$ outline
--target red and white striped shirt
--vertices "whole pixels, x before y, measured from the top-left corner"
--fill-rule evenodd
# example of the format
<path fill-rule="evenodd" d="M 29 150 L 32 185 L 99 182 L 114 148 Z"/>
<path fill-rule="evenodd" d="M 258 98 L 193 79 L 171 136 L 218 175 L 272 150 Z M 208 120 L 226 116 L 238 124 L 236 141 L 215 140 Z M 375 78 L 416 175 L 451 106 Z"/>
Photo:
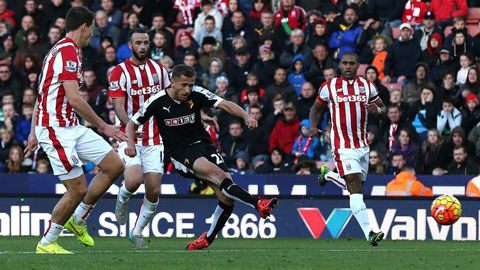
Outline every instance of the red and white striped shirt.
<path fill-rule="evenodd" d="M 216 0 L 216 1 L 215 5 L 218 10 L 222 15 L 224 17 L 228 16 L 229 10 L 228 0 Z"/>
<path fill-rule="evenodd" d="M 183 24 L 187 25 L 191 25 L 194 24 L 194 19 L 195 21 L 194 15 L 194 11 L 195 7 L 200 7 L 201 5 L 201 0 L 175 0 L 174 6 L 173 7 L 177 9 L 179 9 L 182 14 L 183 18 Z"/>
<path fill-rule="evenodd" d="M 348 80 L 338 77 L 322 84 L 317 97 L 317 101 L 322 104 L 329 104 L 332 122 L 331 135 L 331 142 L 332 150 L 350 148 L 360 148 L 368 146 L 367 135 L 367 127 L 368 113 L 367 104 L 376 102 L 379 98 L 377 89 L 373 82 L 367 80 L 361 77 L 352 80 Z"/>
<path fill-rule="evenodd" d="M 129 118 L 136 114 L 139 109 L 143 106 L 144 102 L 161 90 L 170 87 L 170 78 L 167 69 L 162 65 L 157 63 L 150 59 L 147 59 L 145 64 L 139 66 L 128 59 L 115 67 L 111 74 L 108 92 L 108 97 L 121 97 L 125 98 L 125 110 Z M 162 143 L 157 124 L 152 116 L 144 125 L 138 128 L 143 131 L 143 138 L 141 142 L 136 141 L 136 143 L 146 146 L 151 145 L 158 145 Z M 117 117 L 116 124 L 121 126 L 120 130 L 125 133 L 125 126 Z"/>
<path fill-rule="evenodd" d="M 79 56 L 79 48 L 72 39 L 65 37 L 54 45 L 48 53 L 43 61 L 41 73 L 39 77 L 38 96 L 38 109 L 36 113 L 36 126 L 50 127 L 57 126 L 61 127 L 72 126 L 77 126 L 79 122 L 73 107 L 69 104 L 65 89 L 62 82 L 67 81 L 76 81 L 79 85 L 83 84 L 82 62 Z"/>

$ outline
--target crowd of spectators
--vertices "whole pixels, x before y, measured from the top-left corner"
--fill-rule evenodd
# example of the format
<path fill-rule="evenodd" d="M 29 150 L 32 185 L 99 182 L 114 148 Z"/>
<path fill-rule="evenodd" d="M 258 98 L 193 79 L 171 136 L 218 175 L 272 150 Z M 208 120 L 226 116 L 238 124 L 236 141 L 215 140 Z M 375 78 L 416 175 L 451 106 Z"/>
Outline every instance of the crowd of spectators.
<path fill-rule="evenodd" d="M 476 64 L 480 58 L 480 34 L 471 37 L 469 30 L 480 25 L 466 20 L 468 9 L 476 6 L 476 1 L 456 0 L 340 0 L 336 1 L 278 0 L 47 0 L 0 0 L 0 94 L 1 98 L 0 123 L 0 171 L 15 173 L 36 171 L 42 173 L 50 171 L 45 154 L 40 151 L 25 161 L 22 154 L 29 134 L 42 60 L 53 45 L 65 35 L 65 15 L 71 6 L 85 5 L 95 13 L 95 26 L 90 44 L 81 50 L 85 82 L 80 89 L 81 95 L 107 123 L 115 123 L 115 112 L 106 92 L 111 69 L 131 56 L 127 38 L 129 30 L 139 27 L 147 29 L 152 43 L 147 56 L 170 69 L 176 64 L 185 63 L 197 71 L 197 83 L 225 99 L 235 102 L 260 123 L 258 129 L 248 130 L 241 121 L 222 111 L 212 110 L 206 112 L 219 121 L 220 131 L 205 127 L 233 174 L 269 173 L 292 174 L 316 174 L 318 165 L 333 162 L 330 143 L 330 116 L 328 110 L 323 112 L 319 127 L 323 132 L 319 138 L 307 138 L 309 112 L 320 86 L 338 75 L 338 61 L 345 52 L 358 52 L 365 73 L 359 74 L 374 82 L 388 110 L 386 119 L 369 118 L 368 135 L 371 149 L 369 174 L 397 174 L 403 166 L 414 167 L 417 174 L 478 174 L 480 158 L 480 74 Z M 95 172 L 95 167 L 87 163 L 86 172 Z M 83 119 L 82 124 L 92 126 Z"/>

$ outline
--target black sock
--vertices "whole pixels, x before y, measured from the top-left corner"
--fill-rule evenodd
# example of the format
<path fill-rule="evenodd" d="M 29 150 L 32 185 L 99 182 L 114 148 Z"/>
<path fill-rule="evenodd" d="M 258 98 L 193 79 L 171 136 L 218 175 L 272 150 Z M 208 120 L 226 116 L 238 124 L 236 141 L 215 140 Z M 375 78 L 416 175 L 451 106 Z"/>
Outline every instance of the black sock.
<path fill-rule="evenodd" d="M 230 206 L 225 204 L 220 201 L 219 201 L 218 205 L 214 212 L 213 221 L 209 231 L 207 234 L 206 240 L 211 244 L 215 239 L 216 236 L 224 226 L 227 221 L 232 213 L 234 206 Z"/>
<path fill-rule="evenodd" d="M 230 179 L 226 178 L 227 179 L 224 179 L 220 186 L 221 189 L 223 194 L 229 198 L 246 204 L 251 206 L 257 209 L 257 202 L 258 200 L 256 199 L 250 194 L 242 188 L 237 185 Z"/>

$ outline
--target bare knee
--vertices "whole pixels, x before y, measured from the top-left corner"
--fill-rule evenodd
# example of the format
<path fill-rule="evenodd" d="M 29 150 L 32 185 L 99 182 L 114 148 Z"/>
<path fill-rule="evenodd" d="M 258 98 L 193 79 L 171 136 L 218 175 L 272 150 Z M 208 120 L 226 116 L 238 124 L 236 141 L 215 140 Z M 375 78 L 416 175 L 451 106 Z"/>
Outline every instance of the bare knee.
<path fill-rule="evenodd" d="M 219 187 L 223 181 L 223 180 L 227 178 L 227 174 L 222 170 L 220 168 L 216 168 L 218 169 L 213 170 L 210 175 L 211 179 L 215 182 L 213 183 L 217 184 Z"/>
<path fill-rule="evenodd" d="M 88 189 L 86 185 L 76 185 L 78 186 L 71 187 L 67 189 L 67 196 L 69 196 L 76 200 L 80 201 L 86 196 Z"/>
<path fill-rule="evenodd" d="M 102 170 L 102 172 L 107 174 L 111 176 L 116 179 L 121 176 L 125 169 L 124 165 L 121 161 L 120 159 L 119 159 L 112 162 L 106 166 Z"/>

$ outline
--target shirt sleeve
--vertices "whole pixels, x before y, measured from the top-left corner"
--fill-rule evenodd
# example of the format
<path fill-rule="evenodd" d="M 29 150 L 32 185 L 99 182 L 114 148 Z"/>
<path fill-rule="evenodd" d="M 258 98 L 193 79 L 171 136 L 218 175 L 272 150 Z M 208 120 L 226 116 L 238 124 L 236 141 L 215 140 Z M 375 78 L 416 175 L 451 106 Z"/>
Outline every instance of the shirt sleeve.
<path fill-rule="evenodd" d="M 206 89 L 202 87 L 196 86 L 194 86 L 193 91 L 199 93 L 200 99 L 201 102 L 204 107 L 208 107 L 217 108 L 217 107 L 224 99 L 218 96 Z"/>
<path fill-rule="evenodd" d="M 164 89 L 172 87 L 171 86 L 171 77 L 167 69 L 163 66 L 161 66 L 161 71 L 163 75 L 164 87 Z"/>
<path fill-rule="evenodd" d="M 112 72 L 110 79 L 108 90 L 108 96 L 111 97 L 127 97 L 127 91 L 125 75 L 121 67 L 117 66 Z"/>
<path fill-rule="evenodd" d="M 60 49 L 57 54 L 54 63 L 54 71 L 58 76 L 58 82 L 67 81 L 78 81 L 78 70 L 80 67 L 78 56 L 73 46 L 67 46 Z"/>
<path fill-rule="evenodd" d="M 368 81 L 370 92 L 370 98 L 369 103 L 375 103 L 378 99 L 379 101 L 379 94 L 376 86 L 373 82 L 369 81 Z"/>
<path fill-rule="evenodd" d="M 331 82 L 327 82 L 323 83 L 318 92 L 317 99 L 316 99 L 318 103 L 324 104 L 328 103 L 330 100 L 329 87 L 329 83 Z"/>
<path fill-rule="evenodd" d="M 131 119 L 134 123 L 138 125 L 142 125 L 149 120 L 149 118 L 153 116 L 155 112 L 155 101 L 159 99 L 158 98 L 157 95 L 153 95 L 155 96 L 150 97 L 140 108 L 137 112 Z"/>

